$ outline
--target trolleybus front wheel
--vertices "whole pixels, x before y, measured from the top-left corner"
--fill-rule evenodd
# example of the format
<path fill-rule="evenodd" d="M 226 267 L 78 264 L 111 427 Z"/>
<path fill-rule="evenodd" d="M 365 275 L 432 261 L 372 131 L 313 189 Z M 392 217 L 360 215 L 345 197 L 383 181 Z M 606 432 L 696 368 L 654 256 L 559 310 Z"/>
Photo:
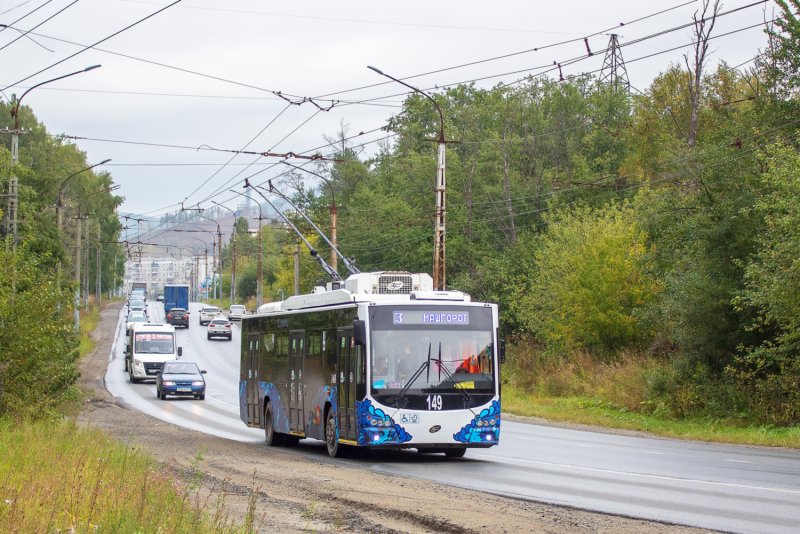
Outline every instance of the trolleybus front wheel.
<path fill-rule="evenodd" d="M 336 417 L 334 410 L 330 409 L 328 412 L 326 419 L 325 432 L 327 451 L 330 457 L 341 457 L 343 454 L 343 448 L 339 443 L 337 438 Z"/>
<path fill-rule="evenodd" d="M 464 456 L 466 452 L 466 448 L 449 448 L 444 451 L 446 457 L 451 458 L 460 458 Z"/>

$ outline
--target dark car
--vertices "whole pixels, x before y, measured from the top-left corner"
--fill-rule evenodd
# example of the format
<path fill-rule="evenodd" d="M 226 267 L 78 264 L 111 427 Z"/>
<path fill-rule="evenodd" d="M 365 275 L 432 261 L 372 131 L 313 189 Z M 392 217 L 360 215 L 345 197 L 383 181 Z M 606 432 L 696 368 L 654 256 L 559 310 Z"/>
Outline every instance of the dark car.
<path fill-rule="evenodd" d="M 174 307 L 167 313 L 166 318 L 166 322 L 174 326 L 184 326 L 185 328 L 189 328 L 189 319 L 190 313 L 186 309 Z"/>
<path fill-rule="evenodd" d="M 192 396 L 197 399 L 201 400 L 205 399 L 206 384 L 203 376 L 207 372 L 204 370 L 200 370 L 195 362 L 183 360 L 171 360 L 164 363 L 161 370 L 156 377 L 156 391 L 157 397 L 165 401 L 168 395 L 181 396 Z"/>

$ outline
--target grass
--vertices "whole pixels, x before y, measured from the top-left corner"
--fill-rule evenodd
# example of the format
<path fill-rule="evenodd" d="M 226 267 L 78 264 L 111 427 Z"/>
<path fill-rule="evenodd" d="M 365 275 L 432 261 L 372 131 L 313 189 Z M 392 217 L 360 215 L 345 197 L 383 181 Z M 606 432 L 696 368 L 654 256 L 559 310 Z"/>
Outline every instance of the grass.
<path fill-rule="evenodd" d="M 700 417 L 675 419 L 664 416 L 629 410 L 595 397 L 571 395 L 567 396 L 549 396 L 530 393 L 505 383 L 503 389 L 502 407 L 504 412 L 516 415 L 542 418 L 554 422 L 566 422 L 608 428 L 647 432 L 664 437 L 726 443 L 800 448 L 800 427 L 747 426 L 737 419 L 704 418 Z"/>
<path fill-rule="evenodd" d="M 689 415 L 680 417 L 649 400 L 654 382 L 671 376 L 670 364 L 639 353 L 622 353 L 611 359 L 603 360 L 584 352 L 561 354 L 546 353 L 535 345 L 524 341 L 510 347 L 507 364 L 503 369 L 502 411 L 515 415 L 536 417 L 556 422 L 567 422 L 607 428 L 647 432 L 664 437 L 739 444 L 800 448 L 800 426 L 773 426 L 754 423 L 755 418 L 716 409 L 722 416 Z M 671 403 L 678 406 L 683 399 L 672 389 Z M 703 413 L 702 409 L 695 409 L 694 414 Z"/>
<path fill-rule="evenodd" d="M 168 532 L 177 534 L 201 532 L 242 533 L 255 531 L 253 517 L 246 518 L 243 526 L 231 521 L 224 512 L 224 502 L 211 503 L 199 502 L 198 491 L 203 476 L 193 464 L 191 477 L 184 481 L 176 481 L 175 475 L 164 471 L 152 459 L 133 448 L 115 443 L 98 431 L 78 428 L 74 423 L 63 421 L 45 421 L 21 425 L 0 419 L 0 525 L 12 525 L 14 532 Z"/>
<path fill-rule="evenodd" d="M 81 359 L 93 351 L 96 344 L 90 335 L 98 325 L 100 320 L 100 309 L 94 303 L 90 303 L 88 309 L 80 311 L 80 338 L 79 351 Z"/>

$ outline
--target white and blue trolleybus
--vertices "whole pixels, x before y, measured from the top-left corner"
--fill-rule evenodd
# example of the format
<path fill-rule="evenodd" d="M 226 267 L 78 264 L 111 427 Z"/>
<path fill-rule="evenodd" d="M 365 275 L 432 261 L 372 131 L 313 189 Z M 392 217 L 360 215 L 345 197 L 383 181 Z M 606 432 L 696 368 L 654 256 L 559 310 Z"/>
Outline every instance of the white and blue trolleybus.
<path fill-rule="evenodd" d="M 486 448 L 499 444 L 501 420 L 499 366 L 505 348 L 499 338 L 497 304 L 472 302 L 469 295 L 456 291 L 434 291 L 430 275 L 387 271 L 355 274 L 343 281 L 331 282 L 310 294 L 293 296 L 283 301 L 261 305 L 256 314 L 243 318 L 240 375 L 240 418 L 250 427 L 263 428 L 267 445 L 296 444 L 299 439 L 310 438 L 325 441 L 329 455 L 340 456 L 347 446 L 377 449 L 414 448 L 422 452 L 440 452 L 450 457 L 462 457 L 468 448 Z"/>

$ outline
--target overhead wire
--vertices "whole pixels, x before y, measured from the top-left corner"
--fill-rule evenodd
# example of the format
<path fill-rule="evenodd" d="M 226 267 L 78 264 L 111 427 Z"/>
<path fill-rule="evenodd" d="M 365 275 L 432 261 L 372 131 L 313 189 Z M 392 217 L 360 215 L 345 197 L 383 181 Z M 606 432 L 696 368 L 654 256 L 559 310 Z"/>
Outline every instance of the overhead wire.
<path fill-rule="evenodd" d="M 46 0 L 43 4 L 28 12 L 11 23 L 0 28 L 0 34 L 8 27 L 10 27 L 31 15 L 37 11 L 53 1 L 54 0 Z M 29 2 L 25 2 L 21 4 L 2 13 L 0 15 L 3 15 L 15 9 L 24 5 Z"/>
<path fill-rule="evenodd" d="M 759 25 L 760 25 L 760 24 L 759 23 Z"/>
<path fill-rule="evenodd" d="M 633 184 L 618 190 L 607 190 L 599 192 L 597 196 L 618 196 L 620 192 L 639 188 L 668 181 L 686 174 L 686 170 L 682 169 L 644 180 L 637 184 Z M 724 158 L 718 158 L 707 164 L 691 170 L 699 172 L 718 167 L 724 164 L 739 160 L 756 150 L 766 147 L 771 142 L 765 142 L 740 150 L 734 155 Z M 620 175 L 606 175 L 588 184 L 581 184 L 571 188 L 551 191 L 550 196 L 570 193 L 587 186 L 597 186 L 600 181 L 618 179 Z M 356 235 L 355 239 L 359 245 L 349 247 L 355 252 L 367 253 L 383 250 L 383 245 L 371 249 L 365 244 L 366 240 Z M 471 221 L 474 224 L 508 220 L 508 213 L 484 218 L 476 218 Z M 764 132 L 760 132 L 761 135 L 774 133 L 782 129 L 800 124 L 800 118 L 786 122 Z M 521 212 L 515 211 L 514 218 L 538 214 L 549 211 L 551 207 L 543 207 Z M 663 167 L 680 167 L 681 163 L 692 158 L 688 157 L 660 163 Z M 433 221 L 435 216 L 431 214 L 416 219 L 416 223 Z M 570 207 L 586 199 L 577 199 L 561 205 L 560 207 Z M 448 225 L 448 229 L 458 228 L 467 223 L 457 223 Z M 715 148 L 723 148 L 728 145 L 721 144 Z M 550 197 L 545 197 L 542 202 L 547 203 Z M 405 221 L 405 224 L 412 224 L 414 221 Z M 353 239 L 352 234 L 348 234 L 348 239 Z M 393 243 L 390 247 L 396 247 L 398 243 Z M 480 206 L 480 204 L 473 204 L 473 207 Z M 528 227 L 521 225 L 517 228 L 523 228 Z M 432 236 L 425 236 L 426 241 Z M 795 131 L 794 136 L 800 135 Z"/>
<path fill-rule="evenodd" d="M 21 3 L 13 7 L 6 10 L 7 11 L 0 12 L 0 15 L 4 15 L 14 10 L 27 4 L 31 2 L 33 0 L 26 0 Z"/>
<path fill-rule="evenodd" d="M 76 52 L 58 61 L 3 88 L 2 92 L 32 78 L 37 75 L 42 73 L 73 58 L 82 53 L 134 27 L 159 14 L 182 1 L 183 0 L 175 0 L 173 2 L 137 21 L 128 25 L 121 29 L 103 38 L 91 45 L 87 46 Z"/>
<path fill-rule="evenodd" d="M 618 28 L 622 26 L 630 25 L 668 12 L 696 2 L 691 0 L 676 5 L 667 9 L 650 14 L 628 22 L 623 22 L 611 27 L 585 36 L 544 45 L 520 51 L 513 52 L 457 65 L 438 69 L 401 78 L 401 80 L 408 80 L 439 73 L 498 60 L 556 47 L 581 41 L 585 38 L 596 36 Z M 325 94 L 318 96 L 322 98 L 347 93 L 389 84 L 394 83 L 390 81 L 385 81 L 358 87 L 353 89 L 343 90 Z"/>
<path fill-rule="evenodd" d="M 322 111 L 317 110 L 300 124 L 278 141 L 274 143 L 270 149 L 266 152 L 270 152 L 290 137 L 314 118 Z M 231 183 L 234 180 L 250 167 L 248 166 L 238 172 L 215 190 L 207 197 L 200 201 L 201 204 L 215 197 L 216 194 L 224 190 L 229 189 Z"/>
<path fill-rule="evenodd" d="M 24 37 L 30 38 L 28 34 L 33 30 L 43 25 L 62 13 L 77 3 L 80 0 L 73 0 L 72 2 L 61 9 L 55 13 L 51 15 L 29 30 L 21 31 L 19 36 L 4 45 L 0 48 L 0 52 L 6 48 Z M 54 50 L 47 49 L 51 52 Z M 12 25 L 16 23 L 16 20 Z"/>
<path fill-rule="evenodd" d="M 50 35 L 31 32 L 31 35 L 87 49 L 91 48 L 96 51 L 172 70 L 200 77 L 234 85 L 259 91 L 270 93 L 284 100 L 288 97 L 309 101 L 313 100 L 325 101 L 332 105 L 339 102 L 338 100 L 304 97 L 299 95 L 261 87 L 252 84 L 241 82 L 226 78 L 168 64 L 102 48 L 96 46 L 97 43 L 89 45 L 56 37 Z"/>

